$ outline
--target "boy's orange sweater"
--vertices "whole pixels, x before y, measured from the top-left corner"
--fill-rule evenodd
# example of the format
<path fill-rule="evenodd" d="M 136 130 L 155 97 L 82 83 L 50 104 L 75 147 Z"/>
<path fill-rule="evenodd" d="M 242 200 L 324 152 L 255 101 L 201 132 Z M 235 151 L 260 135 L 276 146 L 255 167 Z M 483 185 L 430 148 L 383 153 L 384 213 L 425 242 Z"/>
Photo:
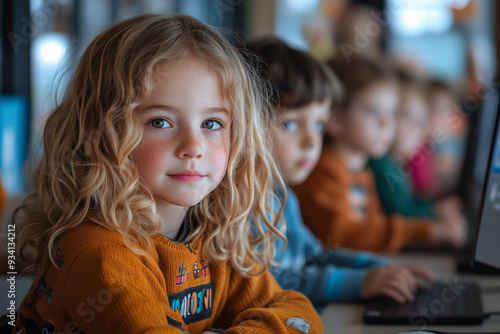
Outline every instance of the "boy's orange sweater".
<path fill-rule="evenodd" d="M 432 221 L 425 219 L 408 219 L 395 214 L 389 216 L 385 214 L 379 202 L 372 172 L 367 168 L 361 172 L 357 173 L 350 172 L 340 155 L 332 147 L 325 147 L 316 168 L 304 183 L 294 188 L 300 203 L 301 210 L 304 221 L 318 238 L 329 248 L 340 247 L 373 251 L 394 251 L 413 243 L 430 241 Z M 365 219 L 357 217 L 353 214 L 349 197 L 349 191 L 353 185 L 364 188 L 367 199 Z"/>
<path fill-rule="evenodd" d="M 215 328 L 227 329 L 225 333 L 299 333 L 303 332 L 322 333 L 323 329 L 320 318 L 307 298 L 298 292 L 282 290 L 269 272 L 250 278 L 243 277 L 226 262 L 222 262 L 207 266 L 200 254 L 201 239 L 189 244 L 173 242 L 158 232 L 154 237 L 154 246 L 150 254 L 151 258 L 136 255 L 126 247 L 120 234 L 92 223 L 84 223 L 63 234 L 57 245 L 54 258 L 60 270 L 52 265 L 44 277 L 33 284 L 30 291 L 21 304 L 18 311 L 15 333 L 24 326 L 22 333 L 40 332 L 45 327 L 49 332 L 122 333 L 198 333 Z M 301 332 L 291 327 L 303 326 Z"/>

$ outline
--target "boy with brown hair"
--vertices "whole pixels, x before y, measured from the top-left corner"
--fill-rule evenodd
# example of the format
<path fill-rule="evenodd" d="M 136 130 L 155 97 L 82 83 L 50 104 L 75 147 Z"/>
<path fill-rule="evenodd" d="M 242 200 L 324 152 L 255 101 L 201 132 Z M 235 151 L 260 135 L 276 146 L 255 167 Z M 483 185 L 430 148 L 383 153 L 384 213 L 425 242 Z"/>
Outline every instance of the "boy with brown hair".
<path fill-rule="evenodd" d="M 278 123 L 268 125 L 274 144 L 274 154 L 282 176 L 286 184 L 284 189 L 277 189 L 282 198 L 286 195 L 283 211 L 283 217 L 286 223 L 285 235 L 288 242 L 287 246 L 280 240 L 276 240 L 278 252 L 274 258 L 280 264 L 270 271 L 283 288 L 297 290 L 303 293 L 317 306 L 330 302 L 351 301 L 383 295 L 400 302 L 412 300 L 417 286 L 416 275 L 428 280 L 434 279 L 432 273 L 422 267 L 407 267 L 390 265 L 390 260 L 365 252 L 358 252 L 342 249 L 327 251 L 304 224 L 302 220 L 297 199 L 289 186 L 299 185 L 307 178 L 316 164 L 321 153 L 323 132 L 331 113 L 332 106 L 337 105 L 341 98 L 341 85 L 331 69 L 314 59 L 303 51 L 295 50 L 276 38 L 268 37 L 246 43 L 246 49 L 256 55 L 260 61 L 258 65 L 263 75 L 269 79 L 275 89 L 273 99 L 277 112 Z"/>

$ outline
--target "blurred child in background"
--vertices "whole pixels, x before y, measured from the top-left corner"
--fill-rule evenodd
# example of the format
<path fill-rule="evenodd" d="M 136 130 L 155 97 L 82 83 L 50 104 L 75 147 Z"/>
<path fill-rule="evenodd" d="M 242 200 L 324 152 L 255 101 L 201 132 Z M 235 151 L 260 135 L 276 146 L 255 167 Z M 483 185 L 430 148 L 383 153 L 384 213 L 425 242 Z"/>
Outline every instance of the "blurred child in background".
<path fill-rule="evenodd" d="M 353 55 L 349 60 L 340 55 L 332 59 L 329 63 L 346 88 L 346 95 L 340 107 L 334 110 L 333 115 L 326 129 L 327 141 L 322 153 L 317 167 L 303 184 L 295 187 L 304 220 L 314 233 L 329 248 L 340 246 L 350 248 L 377 251 L 394 251 L 416 243 L 433 245 L 447 242 L 455 247 L 460 247 L 464 244 L 465 233 L 462 225 L 458 222 L 450 220 L 433 221 L 429 219 L 406 219 L 397 214 L 386 215 L 380 205 L 374 182 L 373 174 L 365 167 L 369 158 L 379 158 L 386 154 L 393 142 L 395 131 L 395 113 L 398 103 L 398 89 L 393 74 L 379 62 L 375 60 Z"/>
<path fill-rule="evenodd" d="M 426 144 L 409 164 L 413 166 L 413 177 L 416 191 L 423 196 L 434 198 L 453 191 L 457 183 L 463 160 L 467 128 L 466 118 L 460 106 L 456 103 L 454 95 L 450 87 L 442 81 L 433 79 L 427 83 L 427 97 L 430 108 L 430 113 L 428 125 L 428 134 L 426 140 Z"/>
<path fill-rule="evenodd" d="M 291 48 L 278 39 L 270 37 L 247 43 L 246 48 L 258 56 L 261 61 L 258 66 L 275 88 L 273 100 L 278 111 L 279 123 L 270 125 L 276 158 L 281 173 L 286 183 L 286 191 L 280 189 L 279 193 L 286 198 L 283 214 L 286 225 L 285 235 L 288 241 L 286 248 L 282 240 L 276 240 L 278 253 L 275 258 L 280 264 L 271 271 L 283 288 L 297 290 L 307 295 L 316 306 L 334 301 L 350 301 L 382 295 L 388 296 L 400 302 L 413 299 L 413 294 L 417 286 L 415 276 L 421 276 L 429 280 L 433 279 L 432 274 L 425 269 L 418 267 L 389 266 L 389 260 L 368 253 L 336 249 L 328 253 L 302 221 L 297 198 L 288 185 L 299 185 L 306 179 L 316 164 L 321 153 L 323 131 L 330 115 L 332 107 L 340 102 L 341 84 L 329 68 L 305 53 Z"/>
<path fill-rule="evenodd" d="M 378 194 L 382 205 L 388 214 L 397 213 L 409 217 L 419 217 L 436 218 L 448 220 L 464 221 L 459 211 L 459 199 L 454 197 L 449 197 L 437 203 L 422 198 L 415 193 L 413 182 L 413 169 L 418 167 L 409 163 L 413 161 L 416 166 L 419 162 L 412 159 L 426 139 L 429 114 L 429 107 L 422 84 L 410 72 L 400 69 L 398 73 L 400 90 L 400 99 L 396 114 L 396 129 L 394 143 L 389 153 L 380 159 L 371 159 L 369 165 L 374 173 Z"/>

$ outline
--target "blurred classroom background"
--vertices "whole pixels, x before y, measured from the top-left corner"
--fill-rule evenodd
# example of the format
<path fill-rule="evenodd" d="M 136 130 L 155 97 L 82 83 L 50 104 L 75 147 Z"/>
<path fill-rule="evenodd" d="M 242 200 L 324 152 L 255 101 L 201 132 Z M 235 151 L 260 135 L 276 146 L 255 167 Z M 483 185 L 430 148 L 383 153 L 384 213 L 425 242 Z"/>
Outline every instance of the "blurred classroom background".
<path fill-rule="evenodd" d="M 499 60 L 498 51 L 500 6 L 492 0 L 231 0 L 1 0 L 0 5 L 2 43 L 0 50 L 0 175 L 7 193 L 13 197 L 28 192 L 25 169 L 39 156 L 40 134 L 46 117 L 57 102 L 57 95 L 62 93 L 79 56 L 94 37 L 111 24 L 143 13 L 159 13 L 168 15 L 187 14 L 218 28 L 233 43 L 251 38 L 274 34 L 293 46 L 310 51 L 318 59 L 326 60 L 335 53 L 342 53 L 346 57 L 355 53 L 384 54 L 394 62 L 424 76 L 440 79 L 451 86 L 468 122 L 474 118 L 490 88 L 495 85 Z"/>

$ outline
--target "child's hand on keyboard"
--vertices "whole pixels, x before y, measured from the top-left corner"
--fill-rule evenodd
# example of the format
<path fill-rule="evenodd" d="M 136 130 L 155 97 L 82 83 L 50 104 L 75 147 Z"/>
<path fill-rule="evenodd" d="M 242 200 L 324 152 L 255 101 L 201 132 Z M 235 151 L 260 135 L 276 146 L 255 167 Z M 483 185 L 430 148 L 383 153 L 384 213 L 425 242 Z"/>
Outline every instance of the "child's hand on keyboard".
<path fill-rule="evenodd" d="M 403 303 L 414 300 L 414 295 L 419 286 L 419 278 L 420 278 L 428 282 L 434 281 L 434 275 L 429 270 L 422 267 L 414 266 L 409 267 L 392 265 L 394 266 L 386 266 L 375 269 L 369 272 L 363 281 L 361 295 L 363 299 L 379 296 L 386 296 L 400 303 Z"/>

